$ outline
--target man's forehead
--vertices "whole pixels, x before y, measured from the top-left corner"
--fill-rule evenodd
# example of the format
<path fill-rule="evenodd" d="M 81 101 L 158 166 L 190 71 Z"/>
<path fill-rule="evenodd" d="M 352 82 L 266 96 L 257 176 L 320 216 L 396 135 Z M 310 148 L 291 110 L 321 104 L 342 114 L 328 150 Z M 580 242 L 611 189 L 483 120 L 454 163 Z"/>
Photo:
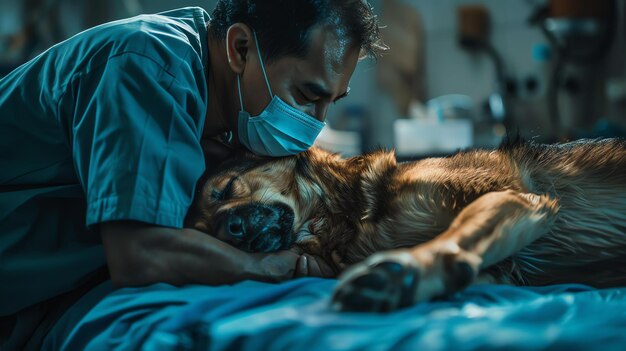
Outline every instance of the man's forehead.
<path fill-rule="evenodd" d="M 309 44 L 307 56 L 305 58 L 313 67 L 328 74 L 344 74 L 345 67 L 349 58 L 351 51 L 358 50 L 352 43 L 342 29 L 335 26 L 325 26 L 319 25 L 312 28 L 309 35 Z"/>
<path fill-rule="evenodd" d="M 317 26 L 311 30 L 309 38 L 309 47 L 306 57 L 300 60 L 296 66 L 296 77 L 302 83 L 311 83 L 316 86 L 329 93 L 329 97 L 333 95 L 338 96 L 345 93 L 358 58 L 358 49 L 346 39 L 341 38 L 347 37 L 327 26 Z"/>

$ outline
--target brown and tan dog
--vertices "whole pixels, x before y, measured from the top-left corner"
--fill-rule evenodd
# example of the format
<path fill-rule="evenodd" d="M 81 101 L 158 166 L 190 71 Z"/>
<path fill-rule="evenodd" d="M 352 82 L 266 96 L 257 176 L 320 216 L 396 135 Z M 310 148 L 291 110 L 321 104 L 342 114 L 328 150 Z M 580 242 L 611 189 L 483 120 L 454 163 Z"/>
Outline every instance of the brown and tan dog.
<path fill-rule="evenodd" d="M 393 152 L 378 152 L 348 159 L 315 148 L 296 156 L 272 160 L 244 157 L 228 162 L 219 173 L 209 178 L 199 192 L 187 221 L 189 225 L 249 251 L 273 251 L 297 245 L 307 252 L 324 257 L 340 270 L 350 267 L 342 275 L 333 299 L 336 307 L 345 310 L 388 311 L 457 291 L 471 283 L 479 281 L 520 285 L 543 285 L 557 283 L 584 283 L 599 287 L 626 285 L 626 139 L 581 140 L 556 146 L 507 141 L 499 150 L 461 152 L 447 158 L 433 158 L 397 164 Z"/>

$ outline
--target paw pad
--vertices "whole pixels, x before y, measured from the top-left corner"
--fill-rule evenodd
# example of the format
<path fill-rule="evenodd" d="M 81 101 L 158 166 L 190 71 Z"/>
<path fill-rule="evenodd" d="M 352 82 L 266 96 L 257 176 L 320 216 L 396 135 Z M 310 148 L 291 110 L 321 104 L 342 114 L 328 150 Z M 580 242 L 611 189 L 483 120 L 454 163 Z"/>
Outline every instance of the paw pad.
<path fill-rule="evenodd" d="M 419 280 L 419 272 L 417 268 L 404 262 L 394 260 L 390 258 L 369 264 L 365 263 L 357 266 L 347 273 L 338 286 L 333 297 L 333 305 L 336 309 L 344 311 L 380 312 L 387 312 L 409 306 L 414 302 L 415 293 Z"/>

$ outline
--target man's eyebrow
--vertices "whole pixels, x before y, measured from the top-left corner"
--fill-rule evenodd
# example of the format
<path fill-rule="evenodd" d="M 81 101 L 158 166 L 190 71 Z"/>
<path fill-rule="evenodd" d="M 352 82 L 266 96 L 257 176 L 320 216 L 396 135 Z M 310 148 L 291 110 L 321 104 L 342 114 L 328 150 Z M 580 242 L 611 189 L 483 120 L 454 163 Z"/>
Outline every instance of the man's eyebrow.
<path fill-rule="evenodd" d="M 322 98 L 330 99 L 332 97 L 332 93 L 319 84 L 314 82 L 308 82 L 304 83 L 304 85 L 311 93 Z M 350 88 L 348 88 L 344 93 L 335 98 L 333 102 L 335 102 L 345 97 L 349 94 Z"/>

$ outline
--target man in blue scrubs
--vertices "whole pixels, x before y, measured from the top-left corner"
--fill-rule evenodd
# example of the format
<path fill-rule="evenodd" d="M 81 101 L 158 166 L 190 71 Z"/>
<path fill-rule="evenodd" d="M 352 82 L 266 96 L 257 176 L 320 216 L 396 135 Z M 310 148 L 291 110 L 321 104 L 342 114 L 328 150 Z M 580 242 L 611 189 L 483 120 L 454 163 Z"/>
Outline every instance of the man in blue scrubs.
<path fill-rule="evenodd" d="M 34 348 L 62 311 L 97 282 L 110 277 L 116 286 L 141 286 L 159 282 L 174 284 L 227 284 L 247 279 L 282 281 L 299 275 L 328 276 L 334 274 L 321 260 L 289 251 L 267 254 L 244 253 L 208 235 L 182 226 L 197 183 L 205 169 L 216 165 L 207 161 L 225 150 L 243 147 L 263 156 L 284 156 L 308 149 L 321 129 L 329 104 L 347 95 L 349 80 L 360 56 L 383 50 L 375 17 L 365 0 L 219 0 L 211 18 L 201 8 L 185 8 L 155 15 L 145 15 L 97 26 L 51 48 L 0 80 L 0 339 L 6 348 Z"/>

